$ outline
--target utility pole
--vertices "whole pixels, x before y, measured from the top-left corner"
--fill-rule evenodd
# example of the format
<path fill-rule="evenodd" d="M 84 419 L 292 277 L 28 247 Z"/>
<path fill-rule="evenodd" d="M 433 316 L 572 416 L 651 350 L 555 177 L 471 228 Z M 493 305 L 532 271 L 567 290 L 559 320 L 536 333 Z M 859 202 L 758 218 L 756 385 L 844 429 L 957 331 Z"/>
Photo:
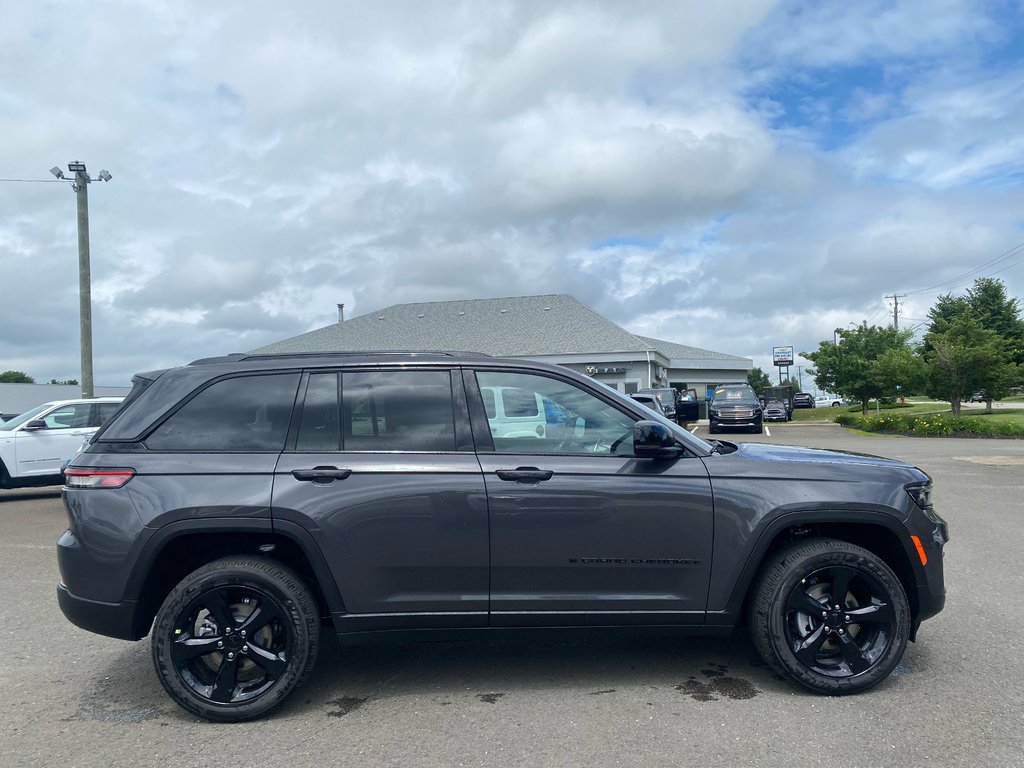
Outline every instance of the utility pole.
<path fill-rule="evenodd" d="M 92 342 L 91 293 L 91 276 L 88 203 L 87 185 L 92 181 L 87 172 L 85 164 L 79 161 L 68 162 L 68 171 L 74 174 L 73 180 L 66 177 L 57 166 L 50 170 L 57 179 L 70 181 L 77 198 L 77 218 L 79 265 L 80 321 L 80 344 L 82 397 L 89 399 L 94 398 L 94 388 Z M 102 169 L 98 176 L 99 180 L 106 182 L 112 178 L 108 171 Z"/>
<path fill-rule="evenodd" d="M 893 309 L 893 326 L 895 330 L 899 331 L 898 321 L 899 299 L 908 297 L 905 295 L 898 295 L 894 294 L 890 296 L 885 296 L 882 298 L 893 299 L 894 304 Z"/>

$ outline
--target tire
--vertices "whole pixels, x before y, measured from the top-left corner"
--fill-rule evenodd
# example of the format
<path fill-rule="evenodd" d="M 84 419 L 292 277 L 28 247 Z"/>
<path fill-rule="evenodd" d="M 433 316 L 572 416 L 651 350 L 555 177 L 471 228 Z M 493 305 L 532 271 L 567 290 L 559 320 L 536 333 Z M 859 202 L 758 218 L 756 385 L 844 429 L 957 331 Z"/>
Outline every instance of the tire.
<path fill-rule="evenodd" d="M 0 460 L 0 489 L 5 489 L 13 487 L 11 483 L 11 479 L 3 462 Z"/>
<path fill-rule="evenodd" d="M 773 667 L 815 693 L 835 695 L 852 694 L 869 689 L 888 677 L 904 653 L 912 622 L 908 599 L 898 578 L 884 561 L 868 550 L 841 540 L 813 539 L 794 544 L 777 553 L 763 568 L 751 597 L 749 623 L 753 641 L 763 659 Z M 837 583 L 846 594 L 837 602 L 833 596 Z"/>
<path fill-rule="evenodd" d="M 256 557 L 229 557 L 206 564 L 183 579 L 169 594 L 157 614 L 153 628 L 152 655 L 156 672 L 167 693 L 185 710 L 212 721 L 235 722 L 257 718 L 275 709 L 300 685 L 315 663 L 319 641 L 319 616 L 315 601 L 297 573 L 274 560 Z"/>

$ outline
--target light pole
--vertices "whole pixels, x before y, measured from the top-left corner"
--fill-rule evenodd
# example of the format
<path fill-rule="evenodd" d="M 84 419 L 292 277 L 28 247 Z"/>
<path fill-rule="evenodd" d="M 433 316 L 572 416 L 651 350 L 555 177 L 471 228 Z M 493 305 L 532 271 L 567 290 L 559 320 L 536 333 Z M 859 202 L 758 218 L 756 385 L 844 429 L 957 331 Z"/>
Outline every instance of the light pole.
<path fill-rule="evenodd" d="M 68 179 L 58 166 L 49 171 L 58 179 L 70 181 L 72 189 L 76 192 L 77 202 L 77 221 L 79 258 L 80 324 L 81 380 L 82 398 L 94 398 L 94 390 L 92 355 L 91 282 L 87 185 L 92 181 L 87 172 L 85 164 L 80 161 L 68 162 L 68 171 L 74 174 L 73 179 Z M 99 180 L 105 182 L 111 180 L 112 176 L 107 170 L 101 170 L 98 175 Z"/>

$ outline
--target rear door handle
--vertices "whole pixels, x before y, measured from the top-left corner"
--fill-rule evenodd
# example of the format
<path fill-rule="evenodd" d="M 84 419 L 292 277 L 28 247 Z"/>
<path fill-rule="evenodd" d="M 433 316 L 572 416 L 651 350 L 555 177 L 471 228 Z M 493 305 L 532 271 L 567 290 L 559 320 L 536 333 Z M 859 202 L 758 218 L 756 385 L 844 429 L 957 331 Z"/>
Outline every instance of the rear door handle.
<path fill-rule="evenodd" d="M 554 473 L 550 470 L 542 470 L 535 467 L 521 467 L 513 470 L 503 469 L 497 470 L 496 473 L 499 478 L 506 481 L 515 481 L 523 483 L 537 483 L 551 479 Z"/>
<path fill-rule="evenodd" d="M 308 481 L 317 484 L 329 484 L 337 480 L 343 480 L 349 477 L 352 473 L 352 469 L 341 469 L 331 466 L 318 466 L 311 469 L 298 469 L 292 471 L 292 475 L 299 481 Z"/>

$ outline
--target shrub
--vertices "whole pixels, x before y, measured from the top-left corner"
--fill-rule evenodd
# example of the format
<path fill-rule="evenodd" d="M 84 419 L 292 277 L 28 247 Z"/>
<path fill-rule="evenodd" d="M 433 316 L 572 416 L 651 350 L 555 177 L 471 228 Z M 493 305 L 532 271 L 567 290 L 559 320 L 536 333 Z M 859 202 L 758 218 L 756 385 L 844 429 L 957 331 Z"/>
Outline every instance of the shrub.
<path fill-rule="evenodd" d="M 945 436 L 954 435 L 988 437 L 1024 437 L 1024 423 L 1018 422 L 997 421 L 983 416 L 961 416 L 957 418 L 948 413 L 914 414 L 885 413 L 878 415 L 842 414 L 835 420 L 844 426 L 856 428 L 864 431 L 895 434 L 906 434 L 918 436 Z"/>

